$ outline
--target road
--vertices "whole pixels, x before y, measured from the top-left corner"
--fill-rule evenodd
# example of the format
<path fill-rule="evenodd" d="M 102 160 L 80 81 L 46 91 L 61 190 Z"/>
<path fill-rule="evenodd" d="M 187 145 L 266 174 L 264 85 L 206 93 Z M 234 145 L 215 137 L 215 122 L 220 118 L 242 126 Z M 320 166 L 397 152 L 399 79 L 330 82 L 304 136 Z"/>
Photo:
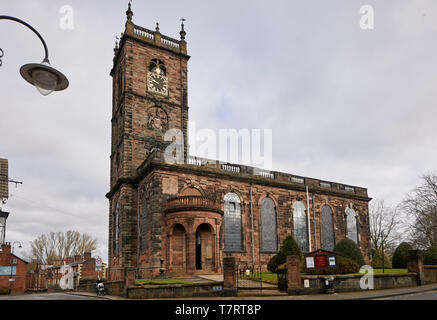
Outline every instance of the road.
<path fill-rule="evenodd" d="M 74 295 L 63 293 L 41 293 L 39 294 L 30 294 L 6 296 L 0 296 L 0 301 L 3 300 L 102 300 L 99 298 L 95 297 Z"/>
<path fill-rule="evenodd" d="M 430 292 L 425 292 L 412 294 L 397 296 L 383 298 L 377 299 L 375 300 L 437 300 L 437 291 L 428 291 Z"/>

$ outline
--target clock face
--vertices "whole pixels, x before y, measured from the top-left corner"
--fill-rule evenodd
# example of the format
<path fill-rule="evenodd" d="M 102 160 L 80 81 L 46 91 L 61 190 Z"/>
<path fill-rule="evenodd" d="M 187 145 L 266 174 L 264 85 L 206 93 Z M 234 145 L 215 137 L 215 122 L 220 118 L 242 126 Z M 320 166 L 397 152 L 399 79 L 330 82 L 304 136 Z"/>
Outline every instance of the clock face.
<path fill-rule="evenodd" d="M 157 73 L 149 72 L 148 75 L 148 90 L 152 92 L 161 93 L 159 94 L 167 95 L 168 93 L 168 82 L 167 77 L 161 74 Z"/>

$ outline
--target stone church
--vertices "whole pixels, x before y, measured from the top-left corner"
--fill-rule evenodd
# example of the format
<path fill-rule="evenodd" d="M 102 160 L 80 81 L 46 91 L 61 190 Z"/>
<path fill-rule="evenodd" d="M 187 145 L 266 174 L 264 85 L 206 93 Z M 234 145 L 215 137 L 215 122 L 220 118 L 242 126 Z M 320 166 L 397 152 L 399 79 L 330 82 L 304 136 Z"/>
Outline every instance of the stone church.
<path fill-rule="evenodd" d="M 155 276 L 163 269 L 170 274 L 222 272 L 222 258 L 227 255 L 234 255 L 238 263 L 266 267 L 268 261 L 277 252 L 286 235 L 293 235 L 304 252 L 320 249 L 333 250 L 335 243 L 346 237 L 356 241 L 368 264 L 370 255 L 368 204 L 370 199 L 365 188 L 229 163 L 224 163 L 190 156 L 187 149 L 188 113 L 187 72 L 189 58 L 183 22 L 181 26 L 179 41 L 160 33 L 158 23 L 154 31 L 133 24 L 133 13 L 129 4 L 125 29 L 119 42 L 115 45 L 112 71 L 113 88 L 110 190 L 106 195 L 109 200 L 109 280 L 123 280 L 127 272 L 134 272 L 139 279 Z M 168 143 L 164 138 L 165 131 L 172 128 L 180 129 L 184 135 L 184 163 L 170 164 L 164 160 L 164 150 Z"/>

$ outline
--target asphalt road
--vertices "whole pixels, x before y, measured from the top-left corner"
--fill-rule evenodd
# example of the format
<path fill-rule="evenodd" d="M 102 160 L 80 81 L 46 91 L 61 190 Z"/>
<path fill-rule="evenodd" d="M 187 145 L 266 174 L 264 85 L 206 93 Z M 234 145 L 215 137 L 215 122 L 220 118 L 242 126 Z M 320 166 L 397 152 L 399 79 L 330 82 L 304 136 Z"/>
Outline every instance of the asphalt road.
<path fill-rule="evenodd" d="M 28 294 L 20 295 L 4 296 L 0 296 L 0 300 L 102 300 L 99 298 L 95 297 L 74 295 L 63 293 L 42 293 L 40 294 Z"/>
<path fill-rule="evenodd" d="M 406 295 L 389 297 L 385 298 L 377 299 L 378 300 L 437 300 L 437 291 L 428 291 L 430 292 L 425 292 L 412 294 Z"/>

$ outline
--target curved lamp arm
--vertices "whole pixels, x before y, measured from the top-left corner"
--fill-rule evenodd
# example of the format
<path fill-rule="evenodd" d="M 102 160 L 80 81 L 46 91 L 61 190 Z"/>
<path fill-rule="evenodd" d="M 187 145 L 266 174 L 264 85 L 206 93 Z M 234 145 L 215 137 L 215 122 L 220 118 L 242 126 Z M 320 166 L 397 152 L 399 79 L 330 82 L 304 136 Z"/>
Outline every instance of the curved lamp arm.
<path fill-rule="evenodd" d="M 66 89 L 68 87 L 69 83 L 68 79 L 60 72 L 51 66 L 48 57 L 48 48 L 43 38 L 32 26 L 20 19 L 5 15 L 0 15 L 0 20 L 9 20 L 17 22 L 27 27 L 36 34 L 43 44 L 45 52 L 45 57 L 42 63 L 33 63 L 24 65 L 20 69 L 20 73 L 25 80 L 36 87 L 42 95 L 47 95 L 54 91 L 58 91 Z M 4 55 L 0 48 L 0 58 Z M 1 65 L 1 59 L 0 61 L 0 67 Z"/>
<path fill-rule="evenodd" d="M 0 15 L 0 20 L 11 20 L 19 23 L 26 26 L 27 27 L 35 33 L 41 41 L 44 47 L 45 53 L 45 57 L 43 61 L 44 62 L 49 62 L 48 55 L 48 49 L 46 44 L 44 40 L 40 34 L 32 26 L 20 19 L 13 17 L 4 15 Z"/>

